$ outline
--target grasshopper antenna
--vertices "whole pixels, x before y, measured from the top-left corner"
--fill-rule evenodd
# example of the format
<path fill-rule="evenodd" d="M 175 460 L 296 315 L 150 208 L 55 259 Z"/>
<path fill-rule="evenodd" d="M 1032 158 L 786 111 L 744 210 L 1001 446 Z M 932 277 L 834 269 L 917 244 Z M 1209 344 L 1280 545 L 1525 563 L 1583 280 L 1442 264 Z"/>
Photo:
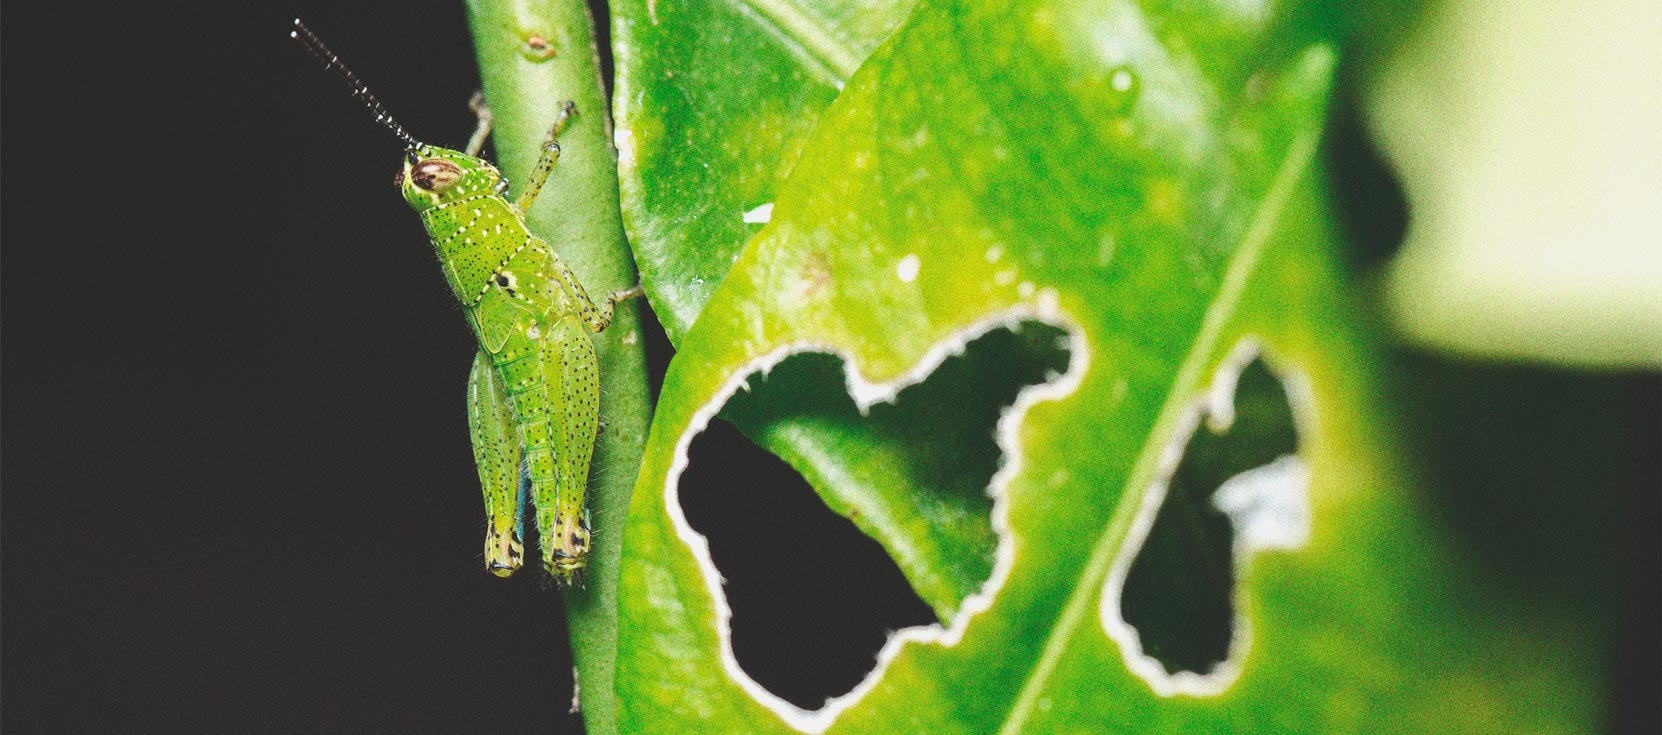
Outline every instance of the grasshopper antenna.
<path fill-rule="evenodd" d="M 404 143 L 410 155 L 422 145 L 399 124 L 356 76 L 300 19 L 295 18 L 290 37 L 298 41 L 326 70 L 331 72 L 346 86 L 353 96 L 365 105 L 377 121 L 388 129 Z"/>

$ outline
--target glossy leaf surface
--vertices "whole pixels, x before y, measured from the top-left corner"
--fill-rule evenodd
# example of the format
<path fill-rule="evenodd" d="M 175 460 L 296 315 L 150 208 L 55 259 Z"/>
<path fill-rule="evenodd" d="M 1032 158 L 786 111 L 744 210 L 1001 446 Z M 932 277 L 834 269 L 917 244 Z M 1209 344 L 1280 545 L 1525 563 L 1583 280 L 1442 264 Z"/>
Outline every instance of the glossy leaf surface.
<path fill-rule="evenodd" d="M 1038 2 L 993 7 L 925 1 L 865 64 L 822 116 L 778 195 L 771 222 L 743 252 L 683 339 L 667 378 L 628 518 L 620 580 L 618 691 L 623 732 L 1495 732 L 1584 730 L 1594 721 L 1595 663 L 1564 642 L 1587 638 L 1586 625 L 1486 594 L 1457 555 L 1440 543 L 1394 454 L 1376 360 L 1333 271 L 1317 153 L 1335 55 L 1253 6 Z M 798 437 L 792 459 L 826 500 L 883 543 L 945 626 L 910 630 L 892 640 L 877 674 L 821 710 L 804 712 L 766 693 L 731 660 L 718 572 L 702 561 L 704 540 L 684 524 L 674 491 L 691 437 L 723 407 L 769 449 Z M 985 516 L 924 513 L 911 475 L 835 469 L 933 460 L 927 451 L 873 441 L 857 413 L 808 432 L 791 430 L 790 400 L 778 391 L 728 405 L 745 381 L 795 352 L 829 352 L 847 359 L 848 382 L 802 388 L 807 396 L 845 390 L 868 409 L 951 363 L 954 352 L 982 333 L 1037 321 L 1069 334 L 1067 372 L 1023 394 L 998 428 L 1003 460 Z M 1184 636 L 1126 623 L 1190 613 L 1171 601 L 1209 596 L 1227 606 L 1217 650 L 1183 654 Z M 1227 557 L 1216 585 L 1154 593 L 1152 584 L 1198 573 L 1185 555 L 1154 552 L 1203 546 Z M 1211 519 L 1195 526 L 1162 522 L 1170 512 Z M 1204 458 L 1265 460 L 1247 468 Z"/>
<path fill-rule="evenodd" d="M 906 0 L 723 0 L 707 3 L 675 3 L 652 0 L 628 0 L 613 4 L 616 75 L 614 102 L 618 120 L 622 197 L 632 245 L 653 303 L 671 339 L 678 342 L 734 262 L 746 241 L 758 232 L 780 184 L 794 166 L 822 110 L 831 103 L 863 59 L 902 20 L 912 4 Z"/>

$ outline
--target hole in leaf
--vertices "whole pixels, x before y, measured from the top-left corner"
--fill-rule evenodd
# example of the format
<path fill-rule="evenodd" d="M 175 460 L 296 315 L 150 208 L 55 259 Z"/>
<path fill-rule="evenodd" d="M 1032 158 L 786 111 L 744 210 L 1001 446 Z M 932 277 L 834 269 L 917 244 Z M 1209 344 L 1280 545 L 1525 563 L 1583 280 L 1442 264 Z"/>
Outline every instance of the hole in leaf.
<path fill-rule="evenodd" d="M 781 698 L 807 710 L 819 707 L 827 698 L 853 689 L 871 668 L 890 630 L 935 622 L 933 612 L 915 595 L 880 545 L 824 506 L 804 479 L 786 463 L 752 444 L 727 421 L 715 421 L 692 442 L 689 468 L 681 480 L 681 500 L 689 525 L 709 539 L 713 561 L 721 573 L 732 616 L 732 644 L 738 664 L 751 678 Z"/>
<path fill-rule="evenodd" d="M 721 416 L 691 442 L 688 468 L 679 480 L 679 497 L 689 525 L 707 538 L 731 612 L 731 641 L 735 658 L 746 675 L 779 698 L 805 709 L 819 709 L 827 699 L 850 692 L 874 669 L 877 654 L 894 630 L 939 622 L 989 578 L 998 540 L 991 527 L 992 500 L 986 491 L 1001 462 L 996 433 L 998 421 L 1023 388 L 1058 378 L 1068 365 L 1065 331 L 1037 322 L 1021 322 L 1018 329 L 1000 327 L 966 344 L 962 354 L 948 358 L 921 383 L 903 389 L 892 403 L 876 404 L 863 417 L 849 395 L 841 357 L 806 352 L 788 357 L 730 399 Z M 911 558 L 898 565 L 885 549 L 843 516 L 862 517 L 867 524 L 903 529 Z M 752 444 L 745 434 L 774 447 L 833 490 L 824 501 L 792 466 Z"/>
<path fill-rule="evenodd" d="M 1120 615 L 1136 632 L 1143 654 L 1157 660 L 1169 675 L 1185 671 L 1207 676 L 1230 657 L 1235 625 L 1234 595 L 1237 549 L 1300 545 L 1304 526 L 1302 466 L 1292 458 L 1299 446 L 1292 408 L 1282 384 L 1261 359 L 1255 359 L 1240 372 L 1234 395 L 1234 417 L 1225 430 L 1215 432 L 1210 424 L 1221 420 L 1216 414 L 1200 422 L 1188 440 L 1148 534 L 1132 562 L 1124 582 Z"/>

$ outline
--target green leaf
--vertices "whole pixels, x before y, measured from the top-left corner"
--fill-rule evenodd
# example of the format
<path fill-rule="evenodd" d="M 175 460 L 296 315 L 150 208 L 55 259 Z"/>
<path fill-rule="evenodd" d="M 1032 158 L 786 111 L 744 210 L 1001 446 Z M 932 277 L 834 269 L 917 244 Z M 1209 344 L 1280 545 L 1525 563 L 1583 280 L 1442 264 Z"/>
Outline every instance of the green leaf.
<path fill-rule="evenodd" d="M 1597 663 L 1577 648 L 1591 636 L 1586 623 L 1483 592 L 1473 568 L 1441 543 L 1394 450 L 1377 359 L 1335 272 L 1317 153 L 1335 54 L 1258 6 L 1048 2 L 1001 4 L 925 0 L 824 113 L 777 198 L 772 221 L 743 252 L 683 340 L 668 373 L 630 509 L 620 576 L 618 688 L 623 732 L 1497 732 L 1586 730 L 1596 721 Z M 919 509 L 909 473 L 831 471 L 938 461 L 931 448 L 871 441 L 859 414 L 834 416 L 813 440 L 841 458 L 804 469 L 826 501 L 880 541 L 945 623 L 896 635 L 872 678 L 817 712 L 804 712 L 766 693 L 738 667 L 726 642 L 726 606 L 703 540 L 685 524 L 674 493 L 691 439 L 723 407 L 765 438 L 798 420 L 777 385 L 729 407 L 729 396 L 792 353 L 829 352 L 848 361 L 847 387 L 862 408 L 934 375 L 968 381 L 945 401 L 982 400 L 952 355 L 978 334 L 1038 321 L 1067 333 L 1067 372 L 1023 393 L 998 427 L 1003 459 L 980 535 Z M 1157 618 L 1201 618 L 1186 601 L 1222 599 L 1227 630 L 1212 643 Z M 1215 583 L 1189 584 L 1186 576 L 1223 558 Z M 840 382 L 803 388 L 810 401 L 846 387 Z"/>
<path fill-rule="evenodd" d="M 801 3 L 753 1 L 697 6 L 627 2 L 614 6 L 621 177 L 625 217 L 648 293 L 670 339 L 678 342 L 750 238 L 763 226 L 744 219 L 771 205 L 779 185 L 791 171 L 823 108 L 833 100 L 857 65 L 905 16 L 911 2 Z M 850 420 L 855 408 L 838 402 L 838 392 L 806 387 L 785 397 L 786 405 L 737 407 L 727 414 L 750 438 L 799 469 L 844 512 L 869 528 L 930 522 L 944 538 L 899 552 L 901 566 L 944 615 L 972 588 L 961 580 L 984 577 L 992 564 L 990 552 L 964 556 L 952 544 L 990 548 L 989 500 L 975 487 L 969 492 L 936 492 L 925 477 L 894 473 L 895 455 L 871 448 L 906 431 L 905 443 L 918 447 L 919 413 L 905 406 L 869 424 Z M 978 438 L 966 435 L 976 426 L 940 418 L 928 423 L 940 452 L 949 453 Z M 872 503 L 858 477 L 891 475 L 888 510 Z M 964 566 L 971 574 L 952 577 L 941 570 Z M 974 368 L 986 375 L 998 375 L 1001 365 Z"/>
<path fill-rule="evenodd" d="M 759 224 L 745 222 L 745 215 L 773 202 L 779 184 L 789 174 L 818 118 L 867 55 L 902 20 L 912 4 L 907 0 L 725 0 L 707 3 L 677 3 L 654 0 L 626 0 L 612 5 L 616 70 L 615 94 L 624 214 L 647 291 L 670 339 L 679 342 Z"/>
<path fill-rule="evenodd" d="M 579 0 L 522 0 L 504 3 L 470 1 L 467 7 L 485 91 L 496 121 L 492 139 L 498 163 L 512 183 L 524 181 L 540 155 L 543 142 L 562 101 L 575 101 L 578 112 L 562 133 L 560 162 L 526 218 L 533 231 L 555 246 L 592 295 L 634 285 L 637 279 L 622 224 L 608 109 L 596 63 L 593 28 L 587 5 Z M 615 732 L 616 705 L 612 685 L 616 629 L 616 577 L 623 519 L 639 462 L 651 409 L 637 308 L 630 302 L 623 303 L 608 330 L 593 336 L 602 374 L 601 429 L 596 445 L 587 498 L 595 531 L 586 588 L 564 592 L 585 722 L 591 735 Z"/>

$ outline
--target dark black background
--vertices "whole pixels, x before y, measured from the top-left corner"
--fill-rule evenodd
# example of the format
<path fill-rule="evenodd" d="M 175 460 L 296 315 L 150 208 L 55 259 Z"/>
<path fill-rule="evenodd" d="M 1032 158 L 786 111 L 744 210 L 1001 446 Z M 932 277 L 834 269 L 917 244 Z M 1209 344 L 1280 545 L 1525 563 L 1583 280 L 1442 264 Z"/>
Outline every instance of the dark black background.
<path fill-rule="evenodd" d="M 463 383 L 473 347 L 417 223 L 390 186 L 400 149 L 286 37 L 290 19 L 299 14 L 341 53 L 413 133 L 436 142 L 461 143 L 472 126 L 464 102 L 477 84 L 461 3 L 201 3 L 8 6 L 4 15 L 3 327 L 3 672 L 0 711 L 9 732 L 180 731 L 542 731 L 577 732 L 565 709 L 570 677 L 559 597 L 528 573 L 505 583 L 480 571 L 480 510 L 464 421 Z M 1626 573 L 1642 593 L 1631 598 L 1627 661 L 1646 677 L 1654 677 L 1654 498 L 1655 470 L 1647 459 L 1636 469 L 1633 533 L 1645 563 Z M 1657 383 L 1648 377 L 1634 387 L 1641 459 L 1653 445 Z M 1641 678 L 1624 705 L 1639 712 L 1655 678 Z"/>
<path fill-rule="evenodd" d="M 528 574 L 505 583 L 481 572 L 482 515 L 463 416 L 465 376 L 474 347 L 419 226 L 391 185 L 401 151 L 286 35 L 297 14 L 327 38 L 413 132 L 436 141 L 464 142 L 472 124 L 465 102 L 478 83 L 461 3 L 197 3 L 7 6 L 4 25 L 4 718 L 7 731 L 548 731 L 549 719 L 565 718 L 570 675 L 560 598 Z"/>

